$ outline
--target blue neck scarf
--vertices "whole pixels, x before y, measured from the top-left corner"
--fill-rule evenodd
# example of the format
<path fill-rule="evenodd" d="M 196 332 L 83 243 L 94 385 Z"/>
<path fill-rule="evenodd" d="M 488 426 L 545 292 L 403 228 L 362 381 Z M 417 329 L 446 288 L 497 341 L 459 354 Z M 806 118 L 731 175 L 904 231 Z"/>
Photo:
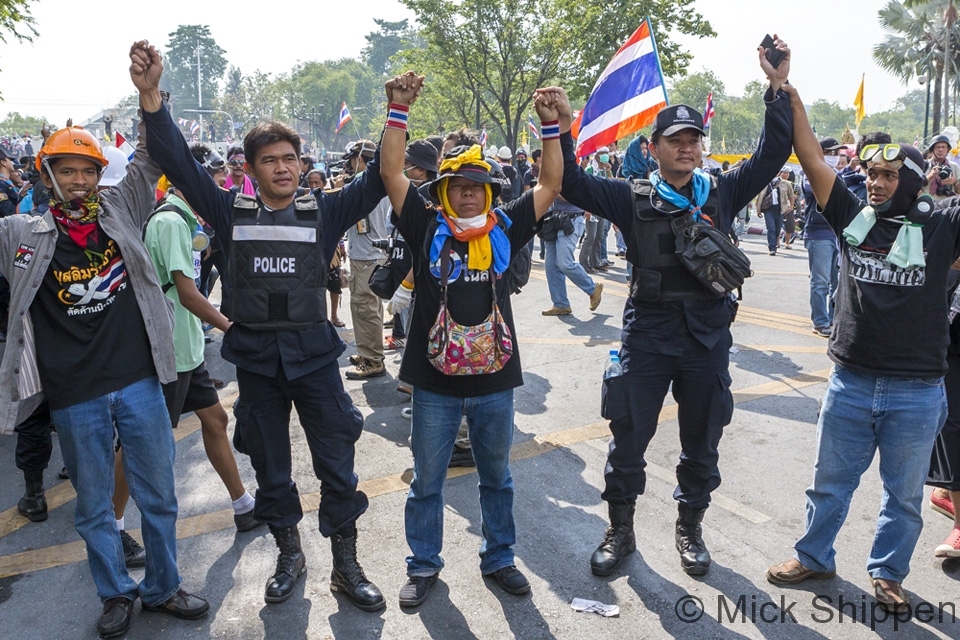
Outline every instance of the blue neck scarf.
<path fill-rule="evenodd" d="M 505 227 L 502 229 L 500 224 L 495 224 L 489 234 L 493 256 L 493 267 L 496 274 L 502 274 L 506 272 L 509 266 L 511 259 L 510 241 L 504 232 L 504 228 L 509 229 L 513 222 L 498 207 L 493 210 Z M 430 261 L 432 265 L 439 260 L 442 248 L 447 238 L 453 238 L 452 233 L 443 217 L 443 213 L 438 211 L 436 218 L 438 225 L 431 244 L 430 253 Z"/>
<path fill-rule="evenodd" d="M 710 177 L 699 169 L 694 169 L 692 178 L 693 184 L 694 204 L 687 198 L 680 194 L 661 177 L 659 170 L 650 173 L 650 181 L 657 194 L 664 200 L 672 204 L 681 210 L 690 212 L 696 222 L 701 222 L 704 217 L 712 225 L 713 221 L 702 215 L 701 208 L 706 202 L 709 196 L 711 185 Z"/>

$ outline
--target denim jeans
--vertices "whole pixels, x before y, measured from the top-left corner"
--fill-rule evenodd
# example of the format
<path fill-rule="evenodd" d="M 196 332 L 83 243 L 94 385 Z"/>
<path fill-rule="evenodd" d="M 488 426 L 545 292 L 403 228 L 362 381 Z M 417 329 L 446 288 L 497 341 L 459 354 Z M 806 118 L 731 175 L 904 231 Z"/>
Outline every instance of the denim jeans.
<path fill-rule="evenodd" d="M 157 605 L 174 596 L 181 582 L 176 559 L 176 524 L 178 509 L 174 488 L 174 472 L 175 444 L 160 384 L 156 377 L 149 377 L 114 392 L 65 408 L 50 411 L 57 430 L 64 462 L 77 495 L 75 528 L 86 544 L 91 574 L 101 600 L 118 597 L 134 600 L 139 596 L 146 605 Z M 114 486 L 114 424 L 121 442 L 124 469 L 131 494 L 141 513 L 141 524 L 146 557 L 145 577 L 139 586 L 127 573 L 122 545 L 115 523 L 112 501 Z"/>
<path fill-rule="evenodd" d="M 814 327 L 821 328 L 826 328 L 832 325 L 834 312 L 833 300 L 838 284 L 839 269 L 838 264 L 838 248 L 836 239 L 806 239 L 805 244 L 808 254 L 808 260 L 810 272 L 810 297 L 811 317 Z"/>
<path fill-rule="evenodd" d="M 602 224 L 603 220 L 597 216 L 591 216 L 591 220 L 586 220 L 584 215 L 584 236 L 579 255 L 579 263 L 585 270 L 590 269 L 595 269 L 601 265 L 601 259 L 600 245 L 601 239 L 598 234 Z"/>
<path fill-rule="evenodd" d="M 544 268 L 546 273 L 548 286 L 553 306 L 560 308 L 571 307 L 566 291 L 566 277 L 570 279 L 575 285 L 589 295 L 593 294 L 596 286 L 593 280 L 574 258 L 574 250 L 579 237 L 584 233 L 585 223 L 582 215 L 573 219 L 574 234 L 568 236 L 561 231 L 555 241 L 546 243 L 546 255 Z"/>
<path fill-rule="evenodd" d="M 618 253 L 626 253 L 627 248 L 625 240 L 623 234 L 618 227 L 615 231 L 616 245 Z"/>
<path fill-rule="evenodd" d="M 414 473 L 405 507 L 405 537 L 413 555 L 406 557 L 408 576 L 427 576 L 437 574 L 445 566 L 440 554 L 442 549 L 444 500 L 442 491 L 448 465 L 462 416 L 467 416 L 470 440 L 478 472 L 483 541 L 480 548 L 480 570 L 484 576 L 515 563 L 512 547 L 516 541 L 513 511 L 513 482 L 509 469 L 509 460 L 514 424 L 514 390 L 510 390 L 477 397 L 461 398 L 434 393 L 414 387 L 412 401 L 412 430 L 411 443 L 414 459 Z"/>
<path fill-rule="evenodd" d="M 847 515 L 852 496 L 878 449 L 880 453 L 879 473 L 884 487 L 875 535 L 867 564 L 868 573 L 873 577 L 902 582 L 909 572 L 909 563 L 923 525 L 921 514 L 924 486 L 934 441 L 947 416 L 946 396 L 942 378 L 914 379 L 863 375 L 835 365 L 828 384 L 818 424 L 817 458 L 813 483 L 806 491 L 806 531 L 795 545 L 796 557 L 804 566 L 819 572 L 835 571 L 834 541 Z"/>
<path fill-rule="evenodd" d="M 776 251 L 779 241 L 779 235 L 783 228 L 783 219 L 781 215 L 778 211 L 772 210 L 770 211 L 765 211 L 763 217 L 765 221 L 768 249 L 771 252 Z"/>
<path fill-rule="evenodd" d="M 602 224 L 599 229 L 598 235 L 600 236 L 599 245 L 600 243 L 600 257 L 602 262 L 606 262 L 609 258 L 607 246 L 607 240 L 612 224 L 608 219 L 601 219 Z"/>

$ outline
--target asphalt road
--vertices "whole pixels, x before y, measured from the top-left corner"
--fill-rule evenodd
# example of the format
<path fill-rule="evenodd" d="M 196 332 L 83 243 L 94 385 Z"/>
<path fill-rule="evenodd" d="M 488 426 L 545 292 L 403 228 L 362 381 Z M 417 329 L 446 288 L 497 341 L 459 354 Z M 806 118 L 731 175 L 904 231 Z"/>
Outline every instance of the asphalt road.
<path fill-rule="evenodd" d="M 541 263 L 535 260 L 531 282 L 513 299 L 526 385 L 517 390 L 514 463 L 518 564 L 533 584 L 529 596 L 509 596 L 478 572 L 480 525 L 475 473 L 459 468 L 446 482 L 444 570 L 425 605 L 415 611 L 400 610 L 396 595 L 405 581 L 403 507 L 412 461 L 408 445 L 409 421 L 400 414 L 408 399 L 396 391 L 399 355 L 387 355 L 388 376 L 364 382 L 346 381 L 346 388 L 365 416 L 365 430 L 357 446 L 356 467 L 371 508 L 358 522 L 360 561 L 388 599 L 386 611 L 365 614 L 329 591 L 330 552 L 315 523 L 319 489 L 301 431 L 293 414 L 294 469 L 307 514 L 300 526 L 309 570 L 288 602 L 266 606 L 261 595 L 277 553 L 265 528 L 237 535 L 227 493 L 205 457 L 195 417 L 184 417 L 177 431 L 177 492 L 180 506 L 179 561 L 185 589 L 210 599 L 211 613 L 201 621 L 187 622 L 135 609 L 130 638 L 412 639 L 459 640 L 505 638 L 543 639 L 672 638 L 960 638 L 956 615 L 960 561 L 941 562 L 932 553 L 950 531 L 951 521 L 924 506 L 925 524 L 905 586 L 916 606 L 909 620 L 887 619 L 875 608 L 865 562 L 872 541 L 881 492 L 876 461 L 864 476 L 837 542 L 838 574 L 834 579 L 782 589 L 765 582 L 766 566 L 787 559 L 804 525 L 804 491 L 812 478 L 818 405 L 829 369 L 825 340 L 810 332 L 806 254 L 802 247 L 768 257 L 762 236 L 749 236 L 744 244 L 757 273 L 745 286 L 730 368 L 737 406 L 720 446 L 722 481 L 703 525 L 714 563 L 707 577 L 693 578 L 682 573 L 673 540 L 675 468 L 679 451 L 675 406 L 669 395 L 648 454 L 648 488 L 636 507 L 638 550 L 613 577 L 603 579 L 592 576 L 587 563 L 606 526 L 606 506 L 599 500 L 609 433 L 599 415 L 600 383 L 607 351 L 618 344 L 626 285 L 623 259 L 599 280 L 606 285 L 601 305 L 590 313 L 586 294 L 570 290 L 574 315 L 556 318 L 539 315 L 550 303 Z M 46 475 L 51 514 L 45 523 L 30 523 L 15 513 L 24 482 L 13 464 L 15 438 L 0 436 L 0 639 L 93 638 L 100 609 L 81 542 L 73 527 L 74 495 L 69 483 L 55 479 L 61 463 L 58 445 Z M 234 369 L 219 358 L 217 341 L 206 350 L 213 375 L 231 383 L 221 392 L 229 411 L 236 392 Z M 620 606 L 618 618 L 575 612 L 569 604 L 577 597 Z M 247 458 L 237 455 L 242 477 L 251 492 L 256 483 Z M 139 515 L 131 504 L 126 528 L 139 537 Z M 343 300 L 344 340 L 352 341 L 347 299 Z"/>

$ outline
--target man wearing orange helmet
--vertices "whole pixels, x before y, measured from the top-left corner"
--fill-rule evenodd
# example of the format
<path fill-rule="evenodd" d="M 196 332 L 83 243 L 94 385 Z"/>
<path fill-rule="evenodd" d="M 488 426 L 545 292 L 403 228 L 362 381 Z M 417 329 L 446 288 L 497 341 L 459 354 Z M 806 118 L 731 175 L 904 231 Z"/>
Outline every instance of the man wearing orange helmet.
<path fill-rule="evenodd" d="M 141 239 L 141 228 L 154 206 L 154 189 L 161 171 L 149 159 L 141 142 L 123 180 L 107 192 L 98 193 L 98 182 L 107 162 L 96 139 L 80 127 L 68 127 L 51 134 L 35 162 L 44 184 L 51 189 L 50 209 L 41 216 L 13 216 L 0 219 L 0 273 L 10 281 L 12 292 L 10 340 L 0 365 L 0 432 L 8 433 L 44 399 L 48 400 L 68 474 L 77 494 L 75 527 L 85 542 L 92 577 L 104 606 L 97 626 L 101 637 L 116 637 L 128 631 L 133 601 L 141 597 L 143 609 L 191 619 L 205 615 L 209 603 L 182 590 L 176 559 L 177 502 L 174 492 L 173 465 L 175 448 L 159 383 L 176 380 L 172 328 L 172 311 L 159 286 L 155 270 Z M 123 442 L 124 466 L 132 493 L 142 515 L 141 526 L 147 557 L 145 577 L 139 585 L 128 574 L 112 508 L 115 432 Z"/>

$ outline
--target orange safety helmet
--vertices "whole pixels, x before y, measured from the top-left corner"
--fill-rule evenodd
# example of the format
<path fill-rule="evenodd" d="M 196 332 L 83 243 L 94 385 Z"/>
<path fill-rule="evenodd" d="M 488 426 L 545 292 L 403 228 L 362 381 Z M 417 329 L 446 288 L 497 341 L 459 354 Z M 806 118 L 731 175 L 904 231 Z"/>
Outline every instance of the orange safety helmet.
<path fill-rule="evenodd" d="M 43 163 L 46 159 L 66 155 L 88 158 L 99 165 L 101 169 L 105 168 L 109 163 L 103 153 L 99 141 L 90 133 L 80 127 L 76 126 L 60 129 L 50 135 L 36 157 L 35 164 L 37 170 L 41 172 Z"/>

